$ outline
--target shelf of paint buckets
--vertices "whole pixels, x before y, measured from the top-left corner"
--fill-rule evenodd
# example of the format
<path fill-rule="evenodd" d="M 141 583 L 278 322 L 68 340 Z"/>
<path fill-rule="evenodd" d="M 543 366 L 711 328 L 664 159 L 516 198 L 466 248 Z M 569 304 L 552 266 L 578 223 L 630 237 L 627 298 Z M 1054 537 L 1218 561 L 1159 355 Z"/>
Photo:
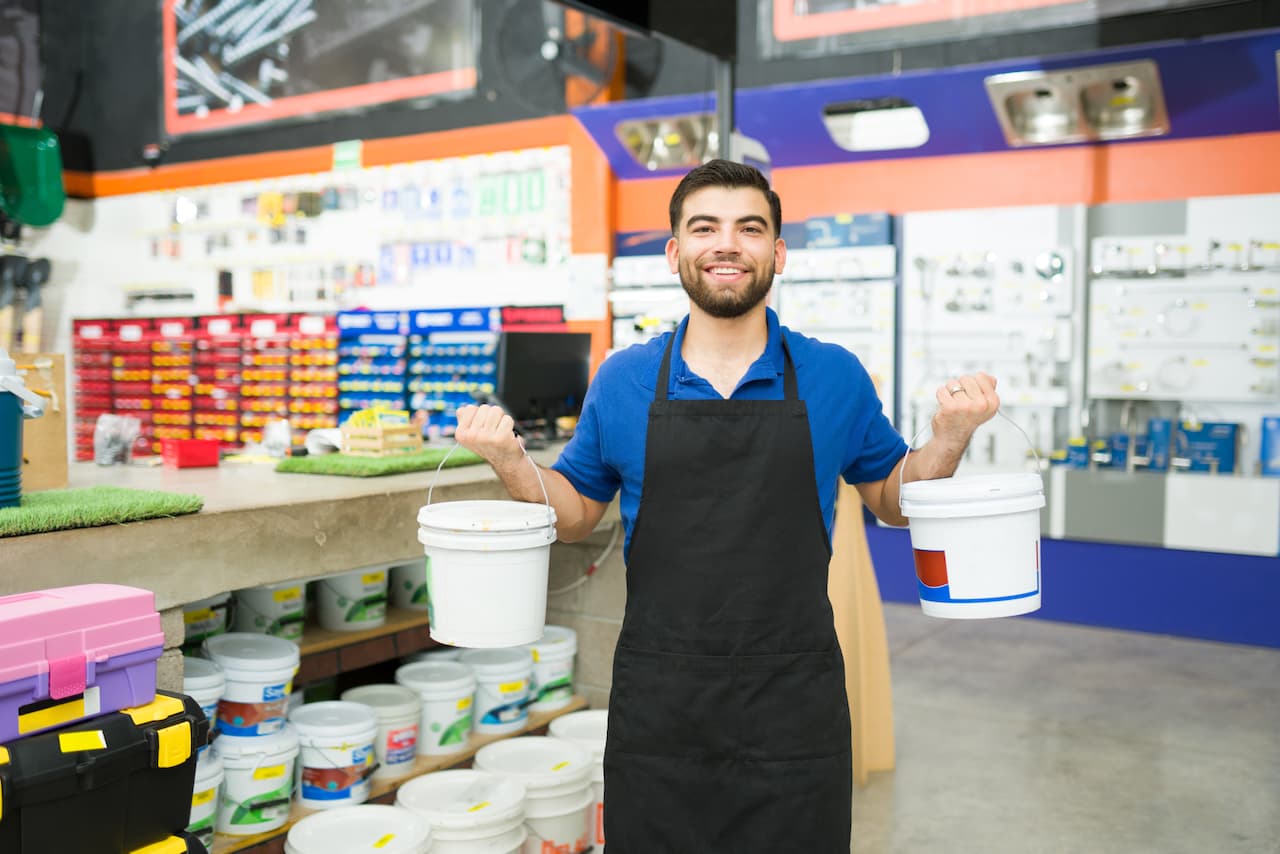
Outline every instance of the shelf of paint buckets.
<path fill-rule="evenodd" d="M 479 735 L 472 733 L 465 749 L 446 755 L 421 755 L 416 759 L 413 769 L 402 777 L 384 780 L 373 778 L 368 803 L 393 803 L 398 788 L 409 781 L 432 772 L 470 765 L 477 750 L 492 742 L 538 733 L 558 717 L 588 708 L 584 697 L 575 696 L 568 705 L 556 710 L 543 712 L 530 711 L 526 726 L 514 732 L 494 735 Z M 282 827 L 265 833 L 249 836 L 216 835 L 209 854 L 231 854 L 238 851 L 247 854 L 275 854 L 282 851 L 284 839 L 292 825 L 317 811 L 303 808 L 295 802 L 288 820 Z M 303 648 L 306 656 L 306 643 Z"/>
<path fill-rule="evenodd" d="M 301 663 L 295 682 L 303 684 L 333 676 L 339 673 L 395 659 L 438 646 L 428 635 L 428 612 L 402 609 L 388 605 L 385 622 L 377 627 L 353 631 L 332 631 L 312 622 L 307 622 L 300 645 Z"/>

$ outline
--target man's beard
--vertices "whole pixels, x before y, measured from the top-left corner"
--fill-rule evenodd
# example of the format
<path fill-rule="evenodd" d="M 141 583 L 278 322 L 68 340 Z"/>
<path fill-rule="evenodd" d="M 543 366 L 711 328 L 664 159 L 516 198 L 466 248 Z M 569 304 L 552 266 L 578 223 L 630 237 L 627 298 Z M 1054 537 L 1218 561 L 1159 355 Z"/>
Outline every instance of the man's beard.
<path fill-rule="evenodd" d="M 771 288 L 773 279 L 773 265 L 751 274 L 751 280 L 743 290 L 737 292 L 728 289 L 714 290 L 705 282 L 703 270 L 699 266 L 680 264 L 680 277 L 683 288 L 694 304 L 705 313 L 715 318 L 730 319 L 743 316 L 760 304 L 767 296 Z"/>

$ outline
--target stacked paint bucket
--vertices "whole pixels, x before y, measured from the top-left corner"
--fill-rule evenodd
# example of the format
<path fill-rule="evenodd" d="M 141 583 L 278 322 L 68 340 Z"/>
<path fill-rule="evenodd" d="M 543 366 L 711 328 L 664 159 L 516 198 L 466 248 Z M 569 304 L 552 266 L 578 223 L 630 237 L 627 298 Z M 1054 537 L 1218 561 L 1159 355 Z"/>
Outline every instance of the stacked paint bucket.
<path fill-rule="evenodd" d="M 604 823 L 604 779 L 603 760 L 607 736 L 607 710 L 585 710 L 564 715 L 552 721 L 549 726 L 549 735 L 578 745 L 588 751 L 592 757 L 591 781 L 593 786 L 594 804 L 591 810 L 590 822 L 594 848 L 592 854 L 604 854 L 605 848 Z"/>
<path fill-rule="evenodd" d="M 380 627 L 386 622 L 389 568 L 384 565 L 358 569 L 316 579 L 313 585 L 319 622 L 323 628 L 333 631 L 350 632 Z"/>
<path fill-rule="evenodd" d="M 57 851 L 139 851 L 200 852 L 204 847 L 183 836 L 196 775 L 198 750 L 208 739 L 208 724 L 197 703 L 189 697 L 156 690 L 156 666 L 165 642 L 152 592 L 118 585 L 88 584 L 0 597 L 0 790 L 4 797 L 0 818 L 0 851 L 11 854 Z"/>
<path fill-rule="evenodd" d="M 236 591 L 232 625 L 234 631 L 262 633 L 300 643 L 303 637 L 306 606 L 306 581 L 297 580 L 259 586 Z"/>
<path fill-rule="evenodd" d="M 203 654 L 221 669 L 225 687 L 217 709 L 219 734 L 211 748 L 210 764 L 216 760 L 222 765 L 223 781 L 216 809 L 216 828 L 219 833 L 247 835 L 278 829 L 288 821 L 301 743 L 298 730 L 286 720 L 287 702 L 300 661 L 298 644 L 285 639 L 257 633 L 231 632 L 208 638 L 203 643 Z"/>
<path fill-rule="evenodd" d="M 591 846 L 594 833 L 593 815 L 595 799 L 591 778 L 593 759 L 588 751 L 574 743 L 549 736 L 525 736 L 490 743 L 476 752 L 475 769 L 521 784 L 525 790 L 524 824 L 533 845 L 526 844 L 525 852 L 560 851 L 579 854 Z"/>

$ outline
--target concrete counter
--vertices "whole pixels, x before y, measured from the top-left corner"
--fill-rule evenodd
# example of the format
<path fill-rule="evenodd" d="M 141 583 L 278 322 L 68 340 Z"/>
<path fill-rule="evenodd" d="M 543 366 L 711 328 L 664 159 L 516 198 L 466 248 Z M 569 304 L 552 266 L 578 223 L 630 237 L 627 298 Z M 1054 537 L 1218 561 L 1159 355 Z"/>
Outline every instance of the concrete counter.
<path fill-rule="evenodd" d="M 197 494 L 206 499 L 202 512 L 173 518 L 0 539 L 0 595 L 91 582 L 123 583 L 155 591 L 158 609 L 165 610 L 230 590 L 412 559 L 423 555 L 417 539 L 416 517 L 436 472 L 362 478 L 277 473 L 267 464 L 224 463 L 221 467 L 177 470 L 157 466 L 99 467 L 87 462 L 71 466 L 71 487 L 106 485 Z M 447 469 L 440 473 L 432 501 L 508 498 L 504 488 L 487 465 Z M 532 452 L 534 459 L 547 466 L 558 457 L 559 447 Z"/>

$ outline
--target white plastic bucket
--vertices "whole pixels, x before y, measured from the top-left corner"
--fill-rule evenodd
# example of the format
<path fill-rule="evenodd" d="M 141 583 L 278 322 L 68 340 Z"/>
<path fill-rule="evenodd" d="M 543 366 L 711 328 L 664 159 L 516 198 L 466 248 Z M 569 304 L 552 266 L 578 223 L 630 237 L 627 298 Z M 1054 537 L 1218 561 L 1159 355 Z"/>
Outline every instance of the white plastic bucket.
<path fill-rule="evenodd" d="M 429 558 L 391 567 L 390 573 L 390 587 L 392 603 L 397 608 L 415 611 L 430 611 L 427 581 L 427 570 Z"/>
<path fill-rule="evenodd" d="M 205 654 L 222 669 L 225 680 L 224 694 L 217 707 L 220 730 L 223 734 L 244 737 L 265 735 L 278 731 L 285 723 L 288 698 L 300 659 L 298 646 L 290 641 L 265 635 L 246 633 L 230 633 L 207 639 L 204 643 Z"/>
<path fill-rule="evenodd" d="M 211 729 L 216 726 L 218 705 L 223 696 L 225 688 L 225 677 L 221 669 L 215 662 L 202 658 L 190 656 L 184 658 L 183 683 L 183 692 L 197 702 L 209 723 Z"/>
<path fill-rule="evenodd" d="M 303 636 L 306 602 L 306 581 L 300 580 L 238 590 L 235 595 L 236 603 L 232 625 L 236 631 L 263 633 L 299 642 Z"/>
<path fill-rule="evenodd" d="M 418 516 L 420 540 L 429 559 L 428 574 L 431 637 L 448 645 L 482 648 L 509 647 L 533 642 L 543 636 L 550 545 L 556 539 L 554 510 L 545 505 L 508 501 L 460 501 L 424 505 Z"/>
<path fill-rule="evenodd" d="M 224 781 L 224 769 L 222 761 L 214 751 L 205 750 L 200 753 L 194 783 L 187 832 L 197 836 L 207 849 L 211 848 L 216 825 L 219 800 L 219 791 Z"/>
<path fill-rule="evenodd" d="M 531 711 L 550 711 L 562 708 L 570 704 L 573 698 L 574 659 L 577 651 L 576 632 L 566 627 L 547 625 L 541 639 L 528 646 L 533 662 L 530 696 L 534 701 L 530 707 Z"/>
<path fill-rule="evenodd" d="M 316 584 L 318 613 L 320 623 L 324 628 L 335 631 L 357 631 L 381 626 L 385 623 L 388 581 L 387 570 L 375 567 L 355 570 L 319 579 Z"/>
<path fill-rule="evenodd" d="M 947 478 L 906 483 L 901 490 L 902 513 L 908 517 L 922 609 L 927 616 L 963 619 L 1005 617 L 1037 611 L 1041 602 L 1040 556 L 1040 510 L 1045 504 L 1042 480 L 1035 472 Z"/>
<path fill-rule="evenodd" d="M 603 854 L 605 847 L 604 824 L 604 778 L 603 759 L 607 740 L 608 718 L 607 710 L 585 710 L 564 715 L 551 721 L 549 731 L 551 736 L 574 743 L 591 753 L 593 764 L 591 776 L 595 801 L 591 817 L 594 850 L 595 854 Z"/>
<path fill-rule="evenodd" d="M 422 816 L 433 828 L 432 854 L 519 854 L 528 836 L 524 823 L 525 787 L 516 780 L 475 770 L 447 770 L 421 776 L 404 784 L 397 792 L 397 805 Z"/>
<path fill-rule="evenodd" d="M 422 700 L 415 690 L 398 685 L 379 684 L 357 687 L 344 692 L 340 697 L 342 701 L 363 704 L 373 709 L 378 722 L 378 730 L 375 743 L 375 756 L 379 766 L 373 777 L 381 779 L 403 776 L 412 771 L 417 754 L 419 729 L 421 721 Z"/>
<path fill-rule="evenodd" d="M 296 728 L 301 748 L 297 773 L 299 804 L 310 809 L 327 809 L 362 804 L 368 799 L 371 787 L 369 778 L 376 769 L 374 745 L 378 732 L 378 723 L 374 710 L 362 704 L 338 701 L 305 704 L 290 714 L 289 721 Z"/>
<path fill-rule="evenodd" d="M 474 720 L 475 731 L 479 734 L 501 734 L 513 732 L 525 726 L 528 720 L 529 690 L 534 662 L 525 648 L 508 649 L 469 649 L 460 656 L 459 662 L 473 670 L 477 681 Z"/>
<path fill-rule="evenodd" d="M 285 854 L 358 854 L 363 851 L 372 854 L 426 854 L 438 850 L 431 845 L 431 828 L 422 817 L 400 807 L 381 805 L 363 805 L 336 812 L 318 814 L 303 818 L 289 830 L 284 847 Z"/>
<path fill-rule="evenodd" d="M 226 632 L 228 628 L 228 613 L 231 593 L 225 592 L 184 606 L 184 638 L 183 645 L 188 647 L 197 646 L 206 639 Z"/>
<path fill-rule="evenodd" d="M 512 779 L 523 784 L 526 790 L 525 814 L 530 836 L 525 845 L 525 854 L 541 854 L 547 844 L 553 851 L 581 852 L 591 845 L 589 813 L 595 801 L 590 778 L 592 759 L 589 753 L 578 745 L 549 736 L 526 736 L 491 743 L 478 751 L 475 758 L 475 768 Z"/>
<path fill-rule="evenodd" d="M 477 678 L 471 669 L 462 663 L 453 661 L 425 661 L 401 666 L 395 673 L 396 683 L 417 693 L 422 703 L 420 724 L 418 734 L 418 753 L 425 755 L 445 755 L 463 750 L 467 747 L 473 726 L 474 699 L 477 687 Z"/>
<path fill-rule="evenodd" d="M 217 832 L 236 835 L 250 835 L 277 829 L 285 824 L 290 814 L 295 762 L 299 753 L 299 739 L 293 727 L 286 724 L 279 730 L 269 735 L 253 737 L 219 736 L 212 747 L 224 765 L 224 782 L 218 808 Z"/>

